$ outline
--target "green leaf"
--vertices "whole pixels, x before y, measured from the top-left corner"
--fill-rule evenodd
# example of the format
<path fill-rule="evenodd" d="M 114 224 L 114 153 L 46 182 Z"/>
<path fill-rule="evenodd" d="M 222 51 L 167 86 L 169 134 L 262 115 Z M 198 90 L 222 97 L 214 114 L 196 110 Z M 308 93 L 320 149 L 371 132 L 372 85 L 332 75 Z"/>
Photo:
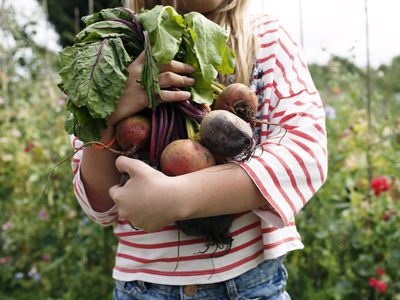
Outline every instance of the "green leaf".
<path fill-rule="evenodd" d="M 165 64 L 170 63 L 177 53 L 181 42 L 181 38 L 186 26 L 182 16 L 177 13 L 172 7 L 158 5 L 151 10 L 143 12 L 139 16 L 139 21 L 144 26 L 144 30 L 148 32 L 150 41 L 153 46 L 152 52 L 153 56 L 157 63 Z"/>
<path fill-rule="evenodd" d="M 80 108 L 74 105 L 72 102 L 67 102 L 67 110 L 71 113 L 68 117 L 65 122 L 64 128 L 67 133 L 72 134 L 78 137 L 84 142 L 94 141 L 100 139 L 100 129 L 106 128 L 107 124 L 106 119 L 93 119 L 90 115 L 86 107 L 82 107 Z"/>
<path fill-rule="evenodd" d="M 120 19 L 133 22 L 134 16 L 133 12 L 125 8 L 119 7 L 117 8 L 110 8 L 104 9 L 91 15 L 85 16 L 80 19 L 85 23 L 86 27 L 87 26 L 100 21 L 112 19 Z"/>
<path fill-rule="evenodd" d="M 78 44 L 72 47 L 65 48 L 61 53 L 61 62 L 62 68 L 60 72 L 63 83 L 63 91 L 67 94 L 68 98 L 76 107 L 86 107 L 91 117 L 97 119 L 107 118 L 115 109 L 116 104 L 123 91 L 125 83 L 128 77 L 127 65 L 132 61 L 125 49 L 120 38 L 114 38 L 83 45 Z"/>
<path fill-rule="evenodd" d="M 74 41 L 76 44 L 81 43 L 89 43 L 93 42 L 100 41 L 106 38 L 121 38 L 124 44 L 126 50 L 133 59 L 137 57 L 143 50 L 144 46 L 140 36 L 135 27 L 132 27 L 133 23 L 124 23 L 120 20 L 107 21 L 100 21 L 90 25 L 85 28 L 79 33 L 76 36 Z M 128 25 L 132 24 L 132 26 Z"/>
<path fill-rule="evenodd" d="M 135 39 L 139 40 L 137 37 L 137 31 L 128 25 L 117 20 L 111 20 L 107 21 L 100 21 L 90 25 L 85 28 L 75 36 L 75 43 L 80 43 L 87 42 L 96 41 L 100 39 L 109 38 L 119 37 L 123 39 Z"/>
<path fill-rule="evenodd" d="M 225 31 L 221 27 L 197 12 L 191 12 L 184 16 L 186 22 L 193 42 L 193 49 L 199 61 L 199 65 L 205 80 L 210 81 L 214 80 L 219 72 L 223 75 L 228 75 L 233 73 L 235 64 L 235 55 L 232 49 L 227 46 L 228 37 Z"/>
<path fill-rule="evenodd" d="M 142 68 L 140 84 L 146 90 L 148 97 L 148 108 L 156 108 L 158 104 L 157 97 L 160 93 L 161 89 L 159 85 L 158 78 L 159 70 L 152 53 L 151 47 L 147 31 L 144 32 L 145 42 L 145 55 L 144 62 Z"/>
<path fill-rule="evenodd" d="M 216 78 L 219 72 L 223 75 L 228 75 L 234 72 L 235 58 L 234 51 L 227 46 L 227 34 L 222 28 L 199 13 L 193 12 L 185 15 L 185 19 L 188 27 L 187 33 L 183 38 L 186 55 L 185 62 L 195 67 L 196 71 L 191 75 L 196 81 L 195 86 L 191 88 L 192 98 L 194 102 L 210 105 L 213 103 L 213 95 L 211 85 Z"/>

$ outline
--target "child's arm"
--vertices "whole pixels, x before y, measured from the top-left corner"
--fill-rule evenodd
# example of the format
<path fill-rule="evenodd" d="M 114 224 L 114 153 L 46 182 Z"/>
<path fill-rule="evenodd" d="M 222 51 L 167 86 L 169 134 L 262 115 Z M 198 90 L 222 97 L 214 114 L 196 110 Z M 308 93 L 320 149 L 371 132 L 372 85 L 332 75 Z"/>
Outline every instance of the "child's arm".
<path fill-rule="evenodd" d="M 134 226 L 150 231 L 154 230 L 178 220 L 242 212 L 262 206 L 266 204 L 265 200 L 250 178 L 242 168 L 236 164 L 231 163 L 215 166 L 195 172 L 175 177 L 169 177 L 138 160 L 120 156 L 115 163 L 121 172 L 127 172 L 131 178 L 123 187 L 115 186 L 110 189 L 110 195 L 117 205 L 120 216 L 131 221 Z"/>

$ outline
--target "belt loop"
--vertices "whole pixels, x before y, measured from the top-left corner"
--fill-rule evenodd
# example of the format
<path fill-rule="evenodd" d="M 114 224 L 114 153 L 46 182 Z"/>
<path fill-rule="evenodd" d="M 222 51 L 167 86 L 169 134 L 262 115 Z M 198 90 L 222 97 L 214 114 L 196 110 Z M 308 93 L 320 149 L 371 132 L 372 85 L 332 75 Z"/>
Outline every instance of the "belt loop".
<path fill-rule="evenodd" d="M 143 281 L 138 280 L 137 282 L 138 288 L 140 292 L 140 293 L 144 293 L 147 289 L 146 283 Z"/>
<path fill-rule="evenodd" d="M 225 281 L 225 283 L 226 287 L 228 296 L 230 300 L 234 300 L 238 299 L 237 291 L 235 283 L 233 279 Z"/>

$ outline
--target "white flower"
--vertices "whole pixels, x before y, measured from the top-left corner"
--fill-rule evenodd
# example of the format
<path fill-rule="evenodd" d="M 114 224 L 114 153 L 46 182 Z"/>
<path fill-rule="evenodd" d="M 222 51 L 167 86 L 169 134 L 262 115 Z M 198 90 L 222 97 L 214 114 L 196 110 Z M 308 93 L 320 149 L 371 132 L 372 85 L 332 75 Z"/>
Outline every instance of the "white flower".
<path fill-rule="evenodd" d="M 13 227 L 13 223 L 10 221 L 7 222 L 2 225 L 2 230 L 5 231 L 12 228 Z"/>
<path fill-rule="evenodd" d="M 20 135 L 22 135 L 20 131 L 16 129 L 13 129 L 11 132 L 11 134 L 12 136 L 17 138 L 20 137 L 22 136 Z"/>
<path fill-rule="evenodd" d="M 329 105 L 325 107 L 325 114 L 326 118 L 331 119 L 336 119 L 336 109 L 332 106 Z"/>

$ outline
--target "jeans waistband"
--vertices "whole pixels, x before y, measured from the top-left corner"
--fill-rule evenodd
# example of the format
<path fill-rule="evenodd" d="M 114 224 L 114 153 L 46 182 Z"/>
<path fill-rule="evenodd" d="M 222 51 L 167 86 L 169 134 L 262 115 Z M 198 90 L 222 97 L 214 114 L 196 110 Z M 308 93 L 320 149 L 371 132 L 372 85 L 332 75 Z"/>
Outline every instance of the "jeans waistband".
<path fill-rule="evenodd" d="M 196 284 L 183 286 L 165 285 L 140 281 L 136 281 L 136 287 L 142 294 L 148 289 L 155 289 L 164 294 L 180 299 L 180 295 L 186 295 L 189 300 L 191 295 L 200 291 L 211 290 L 217 294 L 226 294 L 232 299 L 236 299 L 238 291 L 250 289 L 262 283 L 272 279 L 277 270 L 283 263 L 284 259 L 283 256 L 278 258 L 265 261 L 254 268 L 246 272 L 235 278 L 226 281 L 208 284 Z"/>

